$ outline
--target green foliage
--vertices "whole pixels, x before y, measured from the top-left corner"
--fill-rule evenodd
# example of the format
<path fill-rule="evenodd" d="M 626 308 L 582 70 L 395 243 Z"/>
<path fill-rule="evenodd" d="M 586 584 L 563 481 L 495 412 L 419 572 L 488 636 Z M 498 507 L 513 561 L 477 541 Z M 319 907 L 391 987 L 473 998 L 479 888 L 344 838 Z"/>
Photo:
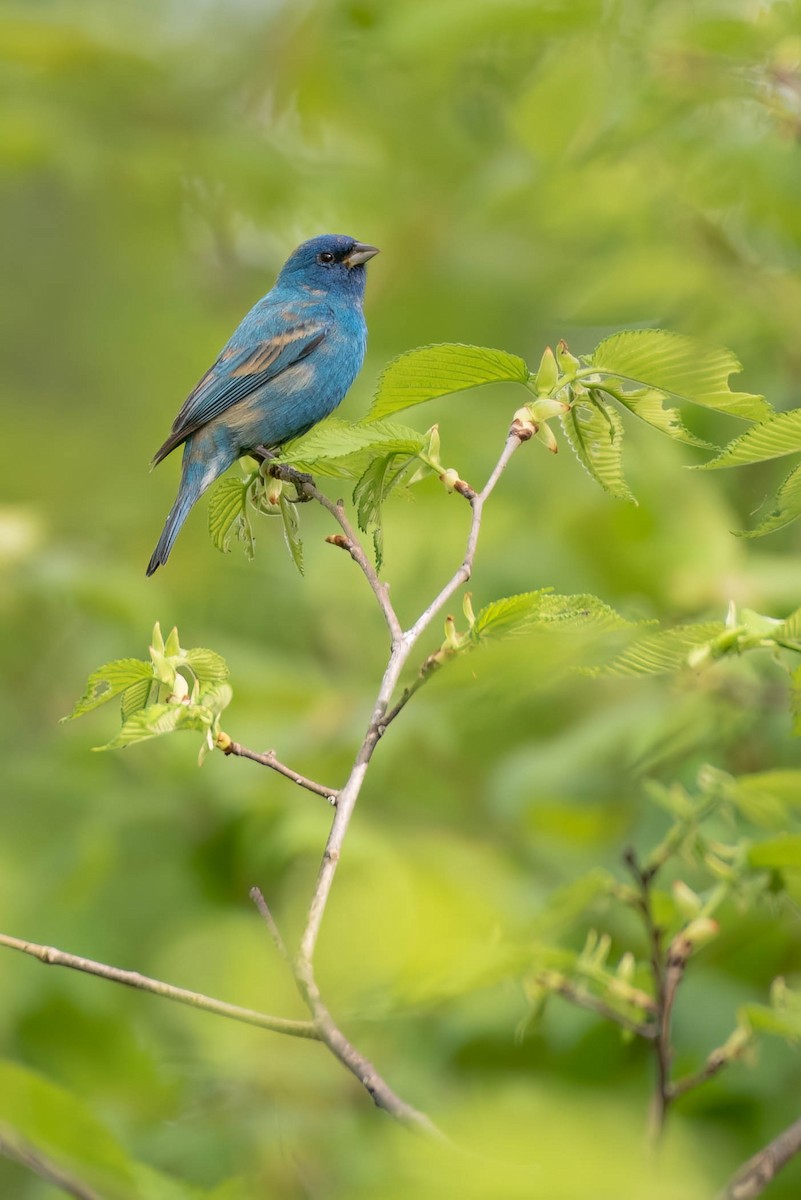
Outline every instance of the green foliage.
<path fill-rule="evenodd" d="M 617 498 L 637 504 L 623 476 L 622 467 L 622 452 L 623 430 L 622 422 L 617 412 L 607 404 L 595 389 L 585 393 L 583 388 L 561 419 L 562 428 L 572 450 L 584 468 L 606 491 Z"/>
<path fill-rule="evenodd" d="M 408 408 L 439 397 L 456 393 L 489 383 L 507 381 L 528 384 L 531 372 L 522 358 L 501 350 L 468 345 L 443 343 L 410 351 L 393 360 L 382 373 L 367 421 L 376 421 Z"/>
<path fill-rule="evenodd" d="M 372 533 L 377 562 L 383 559 L 382 505 L 392 491 L 423 479 L 426 467 L 446 476 L 431 442 L 439 439 L 434 429 L 425 434 L 385 419 L 404 409 L 489 383 L 520 383 L 538 398 L 521 408 L 531 432 L 554 451 L 558 445 L 548 422 L 558 415 L 567 442 L 585 470 L 612 496 L 636 504 L 622 468 L 624 426 L 615 404 L 675 441 L 706 449 L 711 444 L 686 429 L 677 410 L 664 402 L 675 398 L 754 422 L 773 412 L 761 396 L 731 392 L 727 379 L 742 366 L 728 350 L 707 350 L 692 338 L 656 329 L 620 332 L 603 340 L 592 354 L 575 357 L 561 341 L 556 354 L 547 346 L 536 374 L 517 355 L 485 347 L 445 343 L 410 351 L 393 360 L 381 375 L 371 409 L 362 422 L 348 422 L 333 416 L 282 450 L 281 463 L 316 475 L 357 480 L 354 495 L 360 527 Z M 278 500 L 280 490 L 263 471 L 251 473 L 243 482 L 226 478 L 216 485 L 209 511 L 209 530 L 215 546 L 224 551 L 235 534 L 252 558 L 253 538 L 247 502 L 262 513 L 282 512 L 287 543 L 297 566 L 300 549 L 297 521 Z M 788 481 L 772 528 L 793 519 L 785 514 L 795 501 L 795 480 Z M 754 446 L 765 447 L 757 432 L 793 416 L 787 414 L 755 426 L 737 441 L 754 437 Z M 752 461 L 723 454 L 707 466 Z"/>
<path fill-rule="evenodd" d="M 599 633 L 631 627 L 631 623 L 596 597 L 590 595 L 564 596 L 555 594 L 551 588 L 497 600 L 481 609 L 470 626 L 470 641 L 477 644 L 491 640 L 543 629 L 572 633 L 590 631 Z"/>
<path fill-rule="evenodd" d="M 801 451 L 801 409 L 793 409 L 755 425 L 736 438 L 716 457 L 702 465 L 701 469 L 709 470 L 760 463 Z M 779 487 L 770 510 L 754 529 L 742 532 L 740 536 L 752 538 L 766 535 L 784 527 L 797 519 L 801 514 L 801 464 L 792 470 Z"/>
<path fill-rule="evenodd" d="M 672 397 L 716 410 L 749 421 L 759 421 L 770 415 L 773 410 L 762 396 L 731 392 L 728 383 L 729 375 L 742 371 L 742 365 L 729 350 L 705 348 L 692 338 L 662 330 L 635 330 L 615 334 L 605 339 L 586 360 L 600 372 L 639 388 L 646 387 Z"/>
<path fill-rule="evenodd" d="M 254 551 L 254 538 L 248 514 L 248 495 L 252 476 L 244 480 L 234 476 L 229 476 L 220 480 L 212 490 L 208 513 L 208 524 L 210 536 L 215 547 L 222 552 L 227 552 L 232 538 L 238 540 L 242 545 L 247 557 L 252 559 Z"/>
<path fill-rule="evenodd" d="M 239 735 L 327 782 L 344 778 L 384 660 L 386 637 L 348 559 L 305 535 L 305 580 L 281 558 L 279 529 L 246 513 L 260 539 L 258 561 L 246 570 L 213 553 L 193 513 L 167 569 L 146 584 L 141 572 L 176 488 L 177 454 L 149 476 L 146 463 L 184 395 L 300 238 L 337 228 L 381 245 L 367 288 L 368 360 L 339 416 L 366 413 L 376 375 L 399 351 L 437 339 L 503 347 L 524 357 L 546 391 L 556 376 L 586 388 L 580 360 L 606 332 L 659 323 L 736 352 L 778 411 L 798 407 L 800 121 L 797 2 L 708 5 L 671 0 L 488 2 L 132 5 L 66 0 L 56 5 L 11 5 L 0 19 L 7 100 L 0 148 L 5 282 L 14 302 L 2 307 L 6 505 L 0 512 L 4 822 L 0 850 L 1 926 L 255 1006 L 296 1013 L 297 998 L 246 897 L 259 882 L 285 932 L 298 928 L 327 825 L 327 807 L 252 765 L 213 761 L 199 777 L 162 752 L 86 758 L 83 724 L 53 728 L 75 680 L 140 643 L 157 603 L 226 654 L 236 675 Z M 552 996 L 534 1037 L 513 1038 L 527 1011 L 521 976 L 545 968 L 570 976 L 590 928 L 613 936 L 603 970 L 615 979 L 631 948 L 639 987 L 644 941 L 634 913 L 609 891 L 632 886 L 618 865 L 622 845 L 654 846 L 657 817 L 642 788 L 680 810 L 695 805 L 698 764 L 714 762 L 729 800 L 707 818 L 707 843 L 798 833 L 801 786 L 773 649 L 726 655 L 710 671 L 589 679 L 569 672 L 584 657 L 577 638 L 535 630 L 456 661 L 434 691 L 423 690 L 379 747 L 321 939 L 321 976 L 349 1031 L 365 1030 L 376 1067 L 437 1118 L 460 1149 L 429 1145 L 384 1122 L 320 1049 L 220 1022 L 74 974 L 2 958 L 3 1036 L 8 1055 L 62 1082 L 135 1155 L 227 1200 L 324 1192 L 329 1200 L 578 1197 L 604 1192 L 618 1200 L 709 1200 L 737 1165 L 798 1116 L 798 1066 L 779 1042 L 755 1070 L 736 1064 L 680 1102 L 656 1171 L 641 1142 L 654 1065 L 647 1045 Z M 488 509 L 476 588 L 482 604 L 556 582 L 560 592 L 592 592 L 622 613 L 648 614 L 663 628 L 711 622 L 731 594 L 766 613 L 788 613 L 801 599 L 797 523 L 758 549 L 729 535 L 754 524 L 765 469 L 687 473 L 678 416 L 700 441 L 728 442 L 730 416 L 674 399 L 635 400 L 641 389 L 607 375 L 594 386 L 622 413 L 625 434 L 663 408 L 674 436 L 638 427 L 623 456 L 640 507 L 596 500 L 573 464 L 523 448 Z M 721 937 L 692 961 L 676 1007 L 677 1069 L 693 1070 L 726 1036 L 744 999 L 764 1003 L 777 973 L 798 989 L 798 872 L 748 869 L 769 879 L 765 902 L 733 898 L 717 910 Z M 424 483 L 411 506 L 383 507 L 392 594 L 404 618 L 421 610 L 459 555 L 468 505 Z M 441 402 L 449 461 L 480 486 L 503 431 L 506 400 L 497 386 Z M 731 864 L 707 845 L 703 870 L 689 831 L 656 890 L 672 929 L 681 927 L 673 874 L 702 898 Z M 0 1158 L 0 1196 L 38 1200 L 54 1186 Z M 80 1161 L 94 1140 L 65 1116 L 63 1149 Z M 771 1200 L 798 1197 L 797 1161 L 770 1182 Z M 534 404 L 533 382 L 507 390 L 509 406 Z M 139 710 L 146 678 L 118 695 Z M 791 481 L 777 511 L 795 516 Z"/>
<path fill-rule="evenodd" d="M 107 664 L 89 677 L 86 692 L 65 720 L 80 716 L 122 693 L 122 725 L 118 734 L 100 749 L 124 748 L 133 744 L 179 730 L 201 731 L 204 735 L 200 755 L 201 763 L 207 751 L 213 748 L 220 729 L 220 716 L 232 699 L 232 690 L 227 683 L 228 667 L 220 655 L 206 648 L 183 649 L 180 645 L 177 629 L 173 628 L 165 642 L 158 623 L 154 627 L 149 660 L 124 659 Z"/>

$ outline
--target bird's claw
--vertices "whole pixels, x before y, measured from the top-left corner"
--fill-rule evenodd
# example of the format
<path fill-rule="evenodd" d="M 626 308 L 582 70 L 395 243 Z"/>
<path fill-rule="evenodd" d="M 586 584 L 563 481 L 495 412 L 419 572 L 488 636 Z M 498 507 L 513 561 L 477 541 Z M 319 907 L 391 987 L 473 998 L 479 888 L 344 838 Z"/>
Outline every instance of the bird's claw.
<path fill-rule="evenodd" d="M 307 488 L 316 486 L 312 475 L 276 461 L 269 463 L 267 470 L 270 475 L 285 482 L 291 483 L 295 487 L 297 494 L 297 502 L 307 502 L 313 498 L 308 492 Z"/>

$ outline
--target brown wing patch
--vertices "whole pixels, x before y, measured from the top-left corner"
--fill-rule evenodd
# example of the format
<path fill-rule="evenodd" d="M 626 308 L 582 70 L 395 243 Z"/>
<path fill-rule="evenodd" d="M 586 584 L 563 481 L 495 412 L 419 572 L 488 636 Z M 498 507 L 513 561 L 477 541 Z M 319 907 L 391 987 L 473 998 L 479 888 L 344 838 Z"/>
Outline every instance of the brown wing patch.
<path fill-rule="evenodd" d="M 283 349 L 320 329 L 321 337 L 323 332 L 316 323 L 307 323 L 293 328 L 274 336 L 256 348 L 253 354 L 235 369 L 231 374 L 238 377 L 261 373 L 273 364 Z"/>

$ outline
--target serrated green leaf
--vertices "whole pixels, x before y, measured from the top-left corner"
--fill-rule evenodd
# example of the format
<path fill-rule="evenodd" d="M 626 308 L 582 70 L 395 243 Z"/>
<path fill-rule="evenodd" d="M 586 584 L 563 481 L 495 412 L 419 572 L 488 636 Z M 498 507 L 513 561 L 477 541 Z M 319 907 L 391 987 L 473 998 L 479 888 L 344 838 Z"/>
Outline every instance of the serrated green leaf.
<path fill-rule="evenodd" d="M 374 458 L 368 465 L 356 483 L 353 493 L 353 501 L 356 507 L 359 528 L 364 532 L 372 531 L 377 568 L 381 569 L 383 557 L 382 505 L 393 491 L 407 482 L 410 471 L 420 465 L 418 460 L 393 451 L 381 457 Z"/>
<path fill-rule="evenodd" d="M 119 748 L 171 732 L 177 728 L 184 709 L 184 705 L 161 703 L 156 703 L 147 706 L 131 715 L 125 722 L 115 738 L 104 745 L 94 748 L 98 751 Z"/>
<path fill-rule="evenodd" d="M 229 670 L 227 663 L 222 656 L 211 650 L 199 647 L 184 651 L 182 659 L 191 669 L 200 683 L 210 683 L 219 682 L 228 678 Z"/>
<path fill-rule="evenodd" d="M 725 625 L 719 621 L 683 626 L 658 632 L 637 640 L 609 664 L 601 668 L 593 669 L 592 673 L 619 676 L 630 676 L 666 674 L 681 670 L 688 666 L 688 654 L 696 647 L 710 643 L 725 631 Z"/>
<path fill-rule="evenodd" d="M 475 643 L 502 638 L 530 631 L 535 628 L 571 632 L 589 631 L 604 632 L 629 626 L 629 622 L 593 595 L 569 596 L 554 594 L 549 588 L 496 600 L 479 611 L 471 628 L 471 638 Z"/>
<path fill-rule="evenodd" d="M 777 635 L 788 641 L 801 641 L 801 606 L 783 620 L 780 630 L 777 631 Z"/>
<path fill-rule="evenodd" d="M 731 441 L 717 457 L 693 469 L 712 470 L 766 461 L 801 451 L 801 409 L 793 409 L 751 426 Z"/>
<path fill-rule="evenodd" d="M 217 682 L 204 688 L 201 694 L 199 706 L 205 708 L 215 717 L 220 715 L 230 704 L 233 697 L 233 691 L 230 685 L 224 682 Z"/>
<path fill-rule="evenodd" d="M 279 499 L 285 542 L 291 558 L 299 573 L 303 575 L 304 571 L 303 562 L 303 548 L 299 533 L 299 518 L 296 505 L 290 503 L 282 491 Z"/>
<path fill-rule="evenodd" d="M 248 481 L 232 475 L 220 480 L 212 492 L 208 512 L 209 532 L 214 546 L 223 553 L 228 552 L 231 536 L 236 536 L 242 541 L 248 558 L 253 556 L 253 540 L 247 508 Z"/>
<path fill-rule="evenodd" d="M 70 714 L 62 720 L 74 719 L 98 707 L 140 681 L 145 680 L 154 681 L 154 669 L 150 662 L 134 659 L 121 659 L 105 664 L 89 676 L 84 694 L 79 700 Z"/>
<path fill-rule="evenodd" d="M 530 377 L 529 369 L 522 358 L 504 351 L 483 347 L 450 343 L 443 343 L 420 348 L 400 356 L 389 363 L 380 377 L 375 398 L 366 418 L 369 422 L 377 421 L 394 413 L 430 400 L 493 382 L 527 383 Z"/>
<path fill-rule="evenodd" d="M 640 330 L 617 333 L 602 341 L 587 361 L 600 370 L 607 371 L 626 382 L 661 390 L 673 396 L 750 421 L 761 421 L 772 414 L 772 407 L 759 395 L 731 392 L 728 383 L 729 376 L 743 370 L 736 356 L 726 349 L 710 349 L 690 337 L 661 330 Z"/>
<path fill-rule="evenodd" d="M 282 454 L 282 462 L 318 474 L 355 478 L 360 476 L 373 457 L 391 452 L 411 456 L 418 454 L 426 445 L 427 437 L 413 428 L 390 421 L 350 423 L 330 417 L 301 438 L 290 444 Z"/>
<path fill-rule="evenodd" d="M 785 833 L 778 837 L 755 844 L 748 850 L 748 860 L 751 866 L 758 868 L 789 869 L 801 870 L 801 834 Z"/>
<path fill-rule="evenodd" d="M 634 415 L 657 430 L 666 434 L 674 440 L 703 449 L 715 449 L 713 445 L 696 436 L 685 426 L 677 409 L 672 407 L 666 407 L 664 403 L 667 397 L 665 392 L 654 388 L 639 389 L 627 391 L 621 388 L 610 394 Z"/>
<path fill-rule="evenodd" d="M 637 501 L 629 489 L 622 472 L 622 447 L 623 429 L 622 422 L 616 410 L 599 400 L 595 401 L 581 399 L 575 401 L 569 410 L 560 418 L 563 431 L 570 446 L 581 464 L 603 489 L 612 495 L 636 505 Z"/>
<path fill-rule="evenodd" d="M 745 538 L 755 538 L 764 536 L 788 525 L 801 516 L 801 464 L 792 470 L 779 487 L 773 502 L 773 507 L 754 529 L 737 532 L 737 536 Z"/>
<path fill-rule="evenodd" d="M 128 688 L 122 693 L 121 706 L 121 715 L 123 722 L 135 712 L 147 705 L 155 681 L 152 677 L 148 679 L 142 679 L 137 683 Z"/>

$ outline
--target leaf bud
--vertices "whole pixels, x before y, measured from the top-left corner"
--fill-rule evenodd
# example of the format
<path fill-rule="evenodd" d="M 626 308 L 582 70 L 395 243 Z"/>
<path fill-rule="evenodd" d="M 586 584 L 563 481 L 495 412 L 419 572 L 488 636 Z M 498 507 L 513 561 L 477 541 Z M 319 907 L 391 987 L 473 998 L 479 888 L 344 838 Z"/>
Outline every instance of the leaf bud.
<path fill-rule="evenodd" d="M 551 348 L 546 346 L 535 379 L 536 388 L 539 395 L 547 395 L 554 389 L 558 381 L 559 373 L 557 361 Z"/>
<path fill-rule="evenodd" d="M 528 440 L 538 432 L 539 427 L 538 423 L 534 420 L 528 407 L 522 407 L 515 412 L 512 421 L 510 432 L 516 436 L 522 441 Z"/>
<path fill-rule="evenodd" d="M 562 338 L 557 345 L 556 354 L 556 360 L 559 367 L 563 374 L 568 378 L 572 378 L 575 374 L 580 365 L 580 360 L 570 353 L 566 342 Z"/>
<path fill-rule="evenodd" d="M 692 920 L 698 916 L 702 908 L 702 902 L 697 893 L 681 880 L 675 880 L 672 886 L 673 898 L 679 912 L 684 919 Z"/>
<path fill-rule="evenodd" d="M 531 403 L 527 407 L 532 419 L 537 423 L 548 421 L 554 417 L 560 416 L 569 411 L 570 406 L 567 402 L 549 397 L 541 397 Z"/>
<path fill-rule="evenodd" d="M 690 954 L 699 949 L 715 938 L 719 932 L 719 923 L 710 917 L 698 917 L 687 925 L 674 941 L 671 947 L 671 954 L 675 944 L 681 941 L 685 942 L 689 949 L 681 957 L 689 957 Z"/>
<path fill-rule="evenodd" d="M 545 423 L 539 427 L 534 436 L 546 446 L 546 449 L 552 453 L 558 453 L 558 443 L 555 435 L 549 425 Z"/>

